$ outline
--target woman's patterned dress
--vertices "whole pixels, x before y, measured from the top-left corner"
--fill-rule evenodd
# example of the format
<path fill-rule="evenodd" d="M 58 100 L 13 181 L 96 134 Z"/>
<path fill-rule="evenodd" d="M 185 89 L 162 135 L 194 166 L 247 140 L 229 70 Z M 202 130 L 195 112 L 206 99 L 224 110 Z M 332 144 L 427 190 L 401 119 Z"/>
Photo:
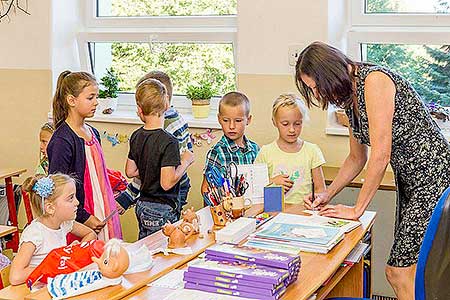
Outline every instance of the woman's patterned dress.
<path fill-rule="evenodd" d="M 353 135 L 359 143 L 370 146 L 369 127 L 364 94 L 366 77 L 372 72 L 379 71 L 390 77 L 396 87 L 395 106 L 392 124 L 392 145 L 390 163 L 395 175 L 397 190 L 397 204 L 394 241 L 387 264 L 396 267 L 406 267 L 417 263 L 420 247 L 433 210 L 443 191 L 450 186 L 450 146 L 431 117 L 423 102 L 408 81 L 397 74 L 383 67 L 363 64 L 359 66 L 356 77 L 358 117 L 352 107 L 345 110 L 353 131 Z"/>

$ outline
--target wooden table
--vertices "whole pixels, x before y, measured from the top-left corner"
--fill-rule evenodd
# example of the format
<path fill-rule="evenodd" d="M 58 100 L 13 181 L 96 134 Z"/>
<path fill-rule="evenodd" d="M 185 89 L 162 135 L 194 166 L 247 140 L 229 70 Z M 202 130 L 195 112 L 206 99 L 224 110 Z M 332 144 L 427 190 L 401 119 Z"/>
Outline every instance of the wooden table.
<path fill-rule="evenodd" d="M 297 281 L 290 285 L 285 294 L 281 299 L 288 300 L 299 300 L 308 299 L 313 293 L 317 293 L 317 300 L 333 297 L 343 296 L 352 297 L 363 297 L 363 261 L 351 267 L 341 267 L 341 264 L 358 242 L 363 238 L 367 231 L 371 230 L 375 217 L 375 212 L 366 212 L 360 219 L 362 226 L 346 234 L 344 239 L 327 254 L 318 254 L 301 252 L 301 258 L 302 262 L 301 267 Z M 156 288 L 147 286 L 122 299 L 132 300 L 145 299 L 158 300 L 162 299 Z M 286 205 L 286 213 L 299 213 L 304 209 L 302 206 Z M 326 285 L 321 285 L 331 277 Z"/>
<path fill-rule="evenodd" d="M 328 296 L 344 296 L 361 297 L 363 289 L 363 262 L 350 267 L 339 267 L 350 252 L 363 237 L 367 231 L 371 229 L 376 214 L 372 212 L 366 212 L 361 218 L 362 226 L 345 235 L 344 239 L 327 254 L 301 253 L 302 265 L 298 280 L 290 286 L 282 299 L 306 299 L 314 293 L 318 293 L 317 299 L 324 299 Z M 113 300 L 120 299 L 161 299 L 160 295 L 155 288 L 150 287 L 146 285 L 176 268 L 182 268 L 188 262 L 196 257 L 208 247 L 215 243 L 213 234 L 209 234 L 202 239 L 195 235 L 188 240 L 188 245 L 192 247 L 194 254 L 185 256 L 177 255 L 164 256 L 160 254 L 154 256 L 155 265 L 150 271 L 126 275 L 121 285 L 111 287 L 74 297 L 69 299 L 94 299 L 98 300 L 103 299 Z M 8 287 L 0 291 L 0 299 L 15 299 L 36 300 L 51 299 L 46 289 L 29 294 L 22 286 Z M 159 232 L 135 243 L 141 244 L 148 244 L 164 236 Z M 286 205 L 286 213 L 299 213 L 303 210 L 303 206 Z M 256 215 L 262 211 L 262 205 L 258 204 L 247 211 L 247 215 Z M 321 285 L 332 277 L 325 286 Z M 14 294 L 12 298 L 7 297 Z"/>
<path fill-rule="evenodd" d="M 4 237 L 4 236 L 8 235 L 17 231 L 17 227 L 13 226 L 0 225 L 0 237 Z"/>
<path fill-rule="evenodd" d="M 394 175 L 393 171 L 386 171 L 378 189 L 381 190 L 395 191 L 396 189 Z M 329 185 L 336 177 L 340 168 L 335 166 L 324 166 L 322 167 L 326 184 Z M 351 183 L 346 186 L 350 187 L 354 187 L 361 188 L 363 184 L 366 177 L 366 170 L 363 170 Z"/>
<path fill-rule="evenodd" d="M 15 203 L 13 187 L 12 178 L 14 176 L 19 176 L 27 171 L 26 169 L 6 168 L 8 169 L 0 169 L 0 179 L 5 179 L 6 188 L 6 192 L 8 203 L 9 214 L 9 218 L 13 226 L 17 227 L 18 223 L 17 218 L 17 211 Z M 7 248 L 11 248 L 16 252 L 18 248 L 19 241 L 18 232 L 14 232 L 12 236 L 12 240 L 7 243 Z"/>

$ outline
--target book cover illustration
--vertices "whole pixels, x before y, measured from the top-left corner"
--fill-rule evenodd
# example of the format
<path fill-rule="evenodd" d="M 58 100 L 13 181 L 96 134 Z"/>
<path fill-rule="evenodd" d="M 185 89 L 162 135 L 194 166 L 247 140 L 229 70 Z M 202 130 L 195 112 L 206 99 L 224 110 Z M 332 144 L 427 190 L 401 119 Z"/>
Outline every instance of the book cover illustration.
<path fill-rule="evenodd" d="M 279 269 L 260 266 L 250 263 L 222 261 L 199 259 L 197 259 L 188 264 L 188 271 L 192 271 L 197 272 L 241 279 L 269 282 L 277 284 L 280 283 L 289 276 L 289 272 L 283 269 Z"/>
<path fill-rule="evenodd" d="M 293 242 L 321 245 L 325 246 L 331 243 L 335 240 L 340 236 L 340 229 L 336 228 L 331 228 L 313 226 L 298 224 L 272 223 L 264 229 L 256 233 L 256 237 L 260 237 L 278 240 L 290 241 Z"/>
<path fill-rule="evenodd" d="M 224 243 L 225 244 L 217 244 L 210 247 L 205 250 L 206 255 L 211 255 L 228 258 L 232 258 L 236 259 L 255 263 L 279 268 L 288 269 L 292 266 L 299 263 L 301 257 L 297 254 L 294 255 L 280 252 L 262 249 L 248 246 L 228 244 Z"/>
<path fill-rule="evenodd" d="M 255 287 L 263 289 L 271 290 L 280 288 L 282 286 L 286 286 L 284 281 L 278 284 L 267 282 L 256 281 L 220 276 L 209 274 L 200 273 L 192 271 L 188 271 L 190 272 L 185 272 L 183 277 L 184 281 L 196 281 L 203 280 L 219 282 L 229 284 L 233 284 L 243 286 L 248 286 Z"/>
<path fill-rule="evenodd" d="M 323 227 L 332 228 L 338 228 L 344 233 L 348 232 L 361 225 L 362 224 L 358 221 L 341 219 L 321 216 L 314 212 L 310 210 L 306 210 L 302 212 L 309 214 L 309 216 L 298 215 L 283 213 L 278 214 L 277 216 L 273 218 L 272 222 L 291 224 L 299 224 L 306 225 Z"/>

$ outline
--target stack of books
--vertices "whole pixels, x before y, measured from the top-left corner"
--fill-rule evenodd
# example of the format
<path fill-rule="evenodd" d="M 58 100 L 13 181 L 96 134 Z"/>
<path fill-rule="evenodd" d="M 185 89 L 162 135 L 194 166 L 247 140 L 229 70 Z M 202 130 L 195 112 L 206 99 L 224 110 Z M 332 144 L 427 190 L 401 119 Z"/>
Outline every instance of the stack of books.
<path fill-rule="evenodd" d="M 279 251 L 289 253 L 295 253 L 301 251 L 319 253 L 327 253 L 338 243 L 343 239 L 345 233 L 359 226 L 361 222 L 355 221 L 343 220 L 323 217 L 319 216 L 307 216 L 293 215 L 281 213 L 266 224 L 264 224 L 262 229 L 251 236 L 245 245 L 265 249 L 279 249 Z"/>
<path fill-rule="evenodd" d="M 282 253 L 278 253 L 252 248 L 225 244 L 212 246 L 206 250 L 206 258 L 202 259 L 198 259 L 190 263 L 187 270 L 184 274 L 185 288 L 254 299 L 267 300 L 274 300 L 279 299 L 285 292 L 288 285 L 296 279 L 300 266 L 300 258 Z M 281 266 L 284 268 L 274 267 L 276 266 Z"/>
<path fill-rule="evenodd" d="M 241 241 L 246 238 L 252 233 L 256 230 L 256 220 L 253 218 L 241 217 L 228 224 L 223 228 L 215 232 L 215 240 L 218 242 L 225 242 L 230 243 L 237 244 Z"/>
<path fill-rule="evenodd" d="M 217 244 L 210 247 L 205 250 L 206 258 L 212 260 L 222 261 L 227 260 L 233 262 L 249 263 L 267 267 L 288 270 L 289 274 L 287 284 L 291 283 L 297 279 L 301 264 L 301 260 L 299 255 L 294 255 L 273 251 L 265 250 L 247 246 L 227 244 Z"/>

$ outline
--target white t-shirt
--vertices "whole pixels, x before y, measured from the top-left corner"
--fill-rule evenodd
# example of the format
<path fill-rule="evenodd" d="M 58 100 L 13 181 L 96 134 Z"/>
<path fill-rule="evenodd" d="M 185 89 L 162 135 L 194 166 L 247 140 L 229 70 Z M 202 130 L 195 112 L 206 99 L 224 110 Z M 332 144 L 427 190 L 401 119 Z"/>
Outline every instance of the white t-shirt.
<path fill-rule="evenodd" d="M 38 266 L 51 250 L 55 249 L 60 247 L 67 246 L 67 242 L 66 237 L 67 233 L 71 232 L 73 227 L 74 221 L 67 221 L 62 223 L 59 229 L 53 229 L 49 228 L 37 220 L 35 218 L 24 230 L 21 235 L 20 240 L 20 245 L 24 242 L 30 242 L 34 244 L 36 248 L 34 252 L 29 265 L 33 267 Z"/>

